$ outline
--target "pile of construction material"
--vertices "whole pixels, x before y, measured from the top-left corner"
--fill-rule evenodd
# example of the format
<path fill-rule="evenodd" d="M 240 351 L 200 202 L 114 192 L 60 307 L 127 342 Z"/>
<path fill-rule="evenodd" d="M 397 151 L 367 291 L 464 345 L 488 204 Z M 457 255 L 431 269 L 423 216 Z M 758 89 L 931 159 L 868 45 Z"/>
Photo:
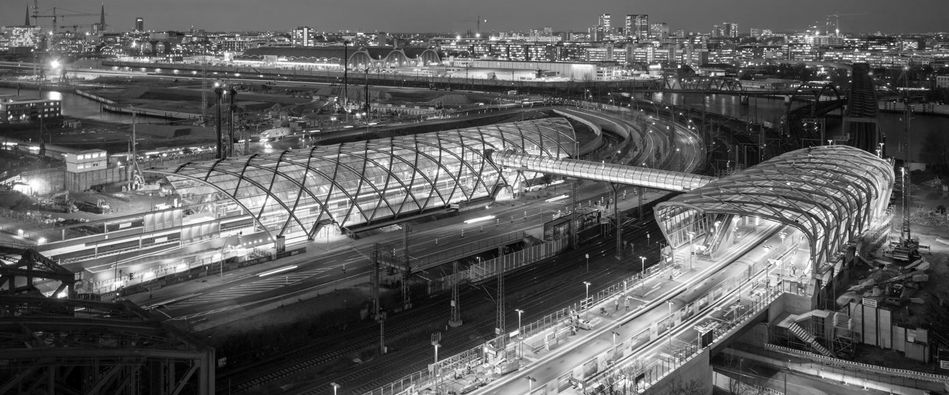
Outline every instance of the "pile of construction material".
<path fill-rule="evenodd" d="M 896 265 L 887 260 L 877 259 L 871 263 L 872 269 L 867 278 L 850 287 L 847 292 L 840 296 L 837 301 L 839 305 L 846 304 L 852 301 L 858 301 L 866 298 L 875 299 L 879 302 L 899 306 L 907 303 L 924 304 L 923 298 L 914 297 L 918 291 L 929 279 L 930 262 L 921 258 L 905 266 Z"/>

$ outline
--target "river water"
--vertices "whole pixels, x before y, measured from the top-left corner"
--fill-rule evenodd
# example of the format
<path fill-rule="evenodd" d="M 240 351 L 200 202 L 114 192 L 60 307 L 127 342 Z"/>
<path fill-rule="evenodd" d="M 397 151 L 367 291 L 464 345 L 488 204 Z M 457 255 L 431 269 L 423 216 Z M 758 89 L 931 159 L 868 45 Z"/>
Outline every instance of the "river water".
<path fill-rule="evenodd" d="M 748 105 L 742 105 L 738 97 L 733 95 L 713 95 L 708 96 L 706 106 L 708 111 L 756 122 L 771 122 L 777 124 L 787 110 L 784 100 L 780 98 L 750 98 Z M 126 124 L 132 124 L 132 116 L 102 111 L 100 104 L 92 100 L 71 93 L 52 90 L 41 92 L 40 97 L 62 100 L 62 111 L 64 116 L 88 120 Z M 949 132 L 949 117 L 914 114 L 909 139 L 912 159 L 918 160 L 920 150 L 926 143 L 926 137 L 932 132 Z M 905 157 L 907 135 L 901 113 L 879 113 L 878 117 L 879 127 L 886 137 L 888 155 L 901 159 Z M 666 94 L 658 93 L 653 96 L 653 100 L 667 104 L 684 105 L 698 109 L 702 108 L 703 95 Z M 0 88 L 0 96 L 16 95 L 18 91 L 14 88 Z M 25 97 L 38 97 L 37 90 L 23 89 L 19 93 Z"/>
<path fill-rule="evenodd" d="M 920 161 L 920 152 L 927 143 L 930 133 L 949 133 L 949 117 L 932 115 L 913 114 L 910 131 L 907 135 L 902 113 L 880 112 L 877 117 L 878 127 L 886 139 L 886 151 L 888 155 L 900 159 L 905 159 L 907 152 L 906 142 L 909 141 L 910 160 Z M 742 105 L 737 95 L 710 95 L 706 104 L 707 111 L 755 122 L 770 122 L 776 124 L 786 115 L 787 109 L 784 98 L 749 98 L 748 105 Z M 702 110 L 703 95 L 665 94 L 657 93 L 651 98 L 655 101 L 667 104 L 683 105 Z M 792 110 L 804 104 L 793 104 Z"/>

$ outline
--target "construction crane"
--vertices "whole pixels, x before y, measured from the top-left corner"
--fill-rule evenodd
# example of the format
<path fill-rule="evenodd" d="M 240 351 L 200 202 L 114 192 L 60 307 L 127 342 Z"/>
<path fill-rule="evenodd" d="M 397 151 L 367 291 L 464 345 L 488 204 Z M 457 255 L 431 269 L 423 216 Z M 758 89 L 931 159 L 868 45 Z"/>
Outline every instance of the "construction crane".
<path fill-rule="evenodd" d="M 484 17 L 478 15 L 474 21 L 476 25 L 475 37 L 480 38 L 481 34 L 480 29 L 482 23 L 486 23 L 489 21 Z M 470 24 L 473 21 L 471 17 L 459 20 L 459 22 L 463 22 L 463 23 L 467 24 L 467 33 L 470 37 L 471 33 Z"/>
<path fill-rule="evenodd" d="M 920 249 L 928 250 L 931 248 L 927 245 L 921 245 L 918 237 L 913 238 L 911 231 L 911 187 L 905 165 L 900 170 L 900 191 L 902 221 L 899 241 L 890 243 L 891 249 L 888 255 L 895 260 L 906 263 L 913 262 L 920 258 Z M 906 138 L 906 146 L 910 148 L 909 141 L 913 109 L 911 105 L 904 101 L 904 131 Z"/>
<path fill-rule="evenodd" d="M 32 16 L 34 23 L 34 25 L 39 26 L 39 18 L 50 18 L 52 21 L 52 31 L 55 32 L 58 30 L 58 23 L 59 19 L 67 17 L 88 16 L 100 16 L 100 14 L 92 13 L 84 13 L 71 11 L 68 13 L 57 13 L 57 7 L 52 7 L 52 13 L 48 15 L 44 15 L 40 14 L 39 4 L 39 0 L 34 0 Z"/>

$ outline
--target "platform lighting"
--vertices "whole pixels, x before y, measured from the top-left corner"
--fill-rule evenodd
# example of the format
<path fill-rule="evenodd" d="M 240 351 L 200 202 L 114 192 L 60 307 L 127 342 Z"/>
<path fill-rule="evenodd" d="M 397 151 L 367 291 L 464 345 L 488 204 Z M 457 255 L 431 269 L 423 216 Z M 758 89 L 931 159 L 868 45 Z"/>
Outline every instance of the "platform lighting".
<path fill-rule="evenodd" d="M 487 221 L 492 220 L 496 218 L 497 217 L 493 215 L 489 215 L 487 216 L 480 217 L 469 219 L 464 221 L 465 224 L 470 224 Z"/>
<path fill-rule="evenodd" d="M 555 202 L 569 198 L 569 195 L 565 194 L 562 194 L 562 195 L 547 199 L 547 200 L 544 201 L 547 203 L 551 203 Z"/>
<path fill-rule="evenodd" d="M 258 277 L 262 278 L 268 276 L 275 274 L 292 270 L 296 269 L 299 266 L 293 265 L 289 265 L 291 266 L 287 266 L 271 270 L 258 274 Z"/>

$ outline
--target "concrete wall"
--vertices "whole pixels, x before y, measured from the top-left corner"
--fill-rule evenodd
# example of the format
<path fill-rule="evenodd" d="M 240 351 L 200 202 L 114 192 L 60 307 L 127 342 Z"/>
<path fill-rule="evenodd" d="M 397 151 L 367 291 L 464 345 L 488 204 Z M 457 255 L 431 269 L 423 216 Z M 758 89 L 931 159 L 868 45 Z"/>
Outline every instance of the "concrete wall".
<path fill-rule="evenodd" d="M 710 365 L 710 351 L 707 347 L 703 352 L 648 389 L 644 394 L 653 395 L 698 394 L 711 394 L 713 390 L 712 373 L 712 369 Z"/>
<path fill-rule="evenodd" d="M 738 343 L 749 344 L 758 347 L 762 347 L 769 339 L 769 331 L 767 323 L 758 323 L 750 327 L 745 333 L 735 336 L 735 341 Z M 773 310 L 773 308 L 769 308 L 769 310 Z"/>
<path fill-rule="evenodd" d="M 20 174 L 21 178 L 27 181 L 33 189 L 33 193 L 39 195 L 47 195 L 63 191 L 65 187 L 65 169 L 61 167 L 57 168 L 25 171 Z"/>
<path fill-rule="evenodd" d="M 96 185 L 105 184 L 123 181 L 127 179 L 127 171 L 125 167 L 113 167 L 103 169 L 79 173 L 65 173 L 65 186 L 67 190 L 74 192 L 82 192 Z"/>
<path fill-rule="evenodd" d="M 784 293 L 774 301 L 768 311 L 768 322 L 774 322 L 779 319 L 783 313 L 796 314 L 803 314 L 812 310 L 810 297 L 788 293 Z"/>
<path fill-rule="evenodd" d="M 888 309 L 865 305 L 861 303 L 851 302 L 850 307 L 850 317 L 852 321 L 852 329 L 855 333 L 855 341 L 861 343 L 878 347 L 884 349 L 891 349 L 904 353 L 907 358 L 925 362 L 929 362 L 928 330 L 907 328 L 896 325 L 893 321 L 892 313 Z"/>

